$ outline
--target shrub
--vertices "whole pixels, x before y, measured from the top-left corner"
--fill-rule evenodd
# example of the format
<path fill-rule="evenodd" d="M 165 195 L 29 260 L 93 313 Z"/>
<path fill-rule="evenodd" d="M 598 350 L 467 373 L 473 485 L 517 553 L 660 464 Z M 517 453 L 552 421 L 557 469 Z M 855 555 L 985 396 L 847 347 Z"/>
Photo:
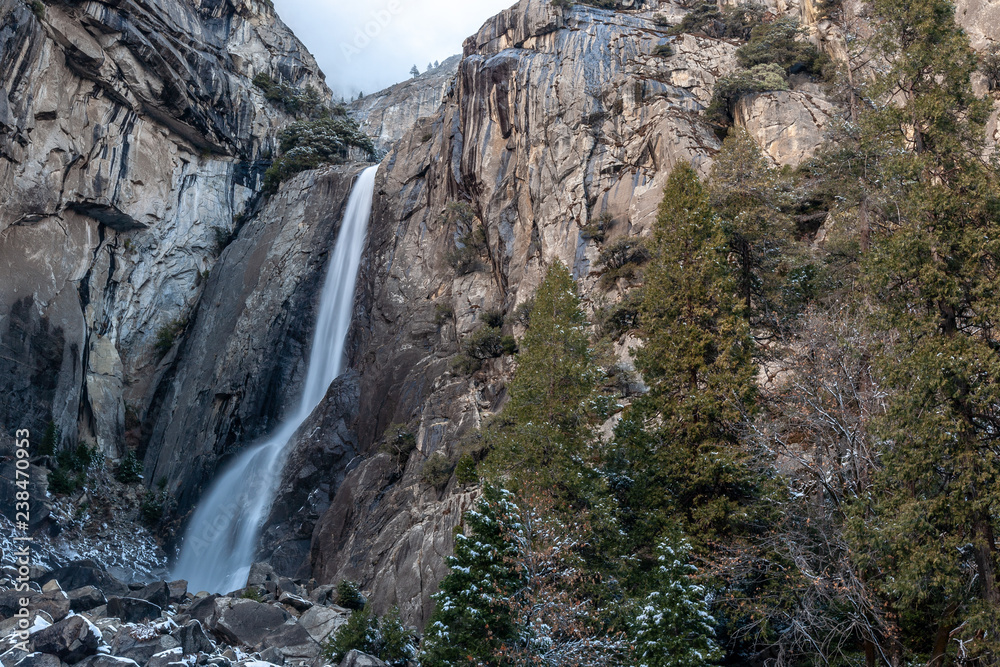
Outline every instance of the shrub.
<path fill-rule="evenodd" d="M 465 354 L 469 357 L 480 361 L 516 353 L 516 343 L 512 336 L 504 336 L 499 328 L 485 326 L 479 329 L 470 335 L 465 342 L 464 348 Z"/>
<path fill-rule="evenodd" d="M 694 8 L 676 25 L 667 32 L 671 35 L 678 35 L 684 33 L 701 33 L 709 37 L 748 40 L 753 27 L 761 22 L 765 11 L 761 5 L 749 4 L 732 7 L 727 7 L 720 11 L 715 3 L 704 3 Z"/>
<path fill-rule="evenodd" d="M 598 322 L 599 336 L 617 339 L 629 331 L 638 327 L 639 309 L 633 298 L 626 298 L 619 302 L 603 308 L 598 314 Z"/>
<path fill-rule="evenodd" d="M 656 13 L 653 17 L 653 21 L 654 25 L 662 27 L 666 27 L 671 25 L 668 18 L 664 15 L 660 13 Z"/>
<path fill-rule="evenodd" d="M 415 449 L 417 444 L 415 435 L 403 424 L 395 423 L 389 426 L 384 435 L 384 442 L 380 448 L 381 452 L 388 454 L 396 461 L 397 471 L 402 471 L 405 467 L 413 450 Z"/>
<path fill-rule="evenodd" d="M 129 451 L 119 465 L 116 471 L 115 476 L 118 481 L 125 484 L 139 483 L 142 479 L 143 466 L 134 452 Z"/>
<path fill-rule="evenodd" d="M 675 52 L 673 46 L 667 42 L 663 44 L 659 44 L 653 51 L 653 55 L 657 57 L 667 58 L 673 56 Z"/>
<path fill-rule="evenodd" d="M 535 299 L 531 298 L 518 305 L 512 312 L 511 317 L 514 322 L 526 327 L 530 325 L 531 314 Z"/>
<path fill-rule="evenodd" d="M 248 599 L 258 602 L 263 602 L 263 596 L 259 587 L 257 586 L 248 586 L 241 592 L 241 598 Z"/>
<path fill-rule="evenodd" d="M 139 514 L 142 521 L 148 526 L 153 526 L 159 523 L 164 514 L 164 508 L 165 494 L 161 493 L 154 493 L 150 491 L 146 493 L 139 507 Z"/>
<path fill-rule="evenodd" d="M 613 224 L 614 220 L 610 213 L 604 211 L 602 214 L 593 219 L 586 225 L 581 228 L 581 235 L 586 239 L 592 239 L 599 243 L 603 243 L 607 232 Z"/>
<path fill-rule="evenodd" d="M 456 481 L 460 484 L 473 484 L 478 482 L 479 478 L 475 459 L 469 452 L 460 457 L 455 469 L 455 473 Z"/>
<path fill-rule="evenodd" d="M 339 628 L 323 647 L 323 656 L 334 663 L 339 663 L 352 650 L 357 650 L 375 657 L 393 666 L 402 666 L 415 657 L 416 652 L 412 635 L 402 624 L 399 615 L 398 609 L 394 607 L 381 618 L 376 619 L 367 605 L 364 609 L 353 612 L 346 623 Z"/>
<path fill-rule="evenodd" d="M 66 495 L 74 492 L 83 486 L 86 477 L 80 473 L 74 474 L 63 468 L 58 468 L 48 474 L 48 490 L 55 495 Z"/>
<path fill-rule="evenodd" d="M 440 326 L 451 320 L 454 316 L 454 309 L 451 304 L 442 304 L 440 303 L 435 305 L 435 323 Z"/>
<path fill-rule="evenodd" d="M 821 74 L 827 58 L 811 44 L 801 39 L 804 32 L 795 18 L 783 17 L 772 22 L 759 24 L 752 29 L 749 42 L 736 51 L 737 60 L 741 67 L 749 69 L 759 65 L 774 64 L 778 65 L 788 74 L 803 72 L 815 75 Z"/>
<path fill-rule="evenodd" d="M 988 89 L 992 91 L 1000 89 L 1000 45 L 993 45 L 987 49 L 980 59 L 980 70 L 987 80 Z"/>
<path fill-rule="evenodd" d="M 284 81 L 276 81 L 269 75 L 263 72 L 257 74 L 253 80 L 253 84 L 262 90 L 266 99 L 272 102 L 288 113 L 294 115 L 303 115 L 310 118 L 326 117 L 332 114 L 338 114 L 342 115 L 347 112 L 340 107 L 330 108 L 323 99 L 321 94 L 312 85 L 307 85 L 304 90 L 300 91 L 294 86 Z"/>
<path fill-rule="evenodd" d="M 264 175 L 264 192 L 274 193 L 281 182 L 302 171 L 316 168 L 323 164 L 334 164 L 343 162 L 348 158 L 350 147 L 360 148 L 373 157 L 376 151 L 371 139 L 363 133 L 352 119 L 340 115 L 320 118 L 315 120 L 297 122 L 282 130 L 279 135 L 280 145 L 283 155 L 273 162 Z"/>
<path fill-rule="evenodd" d="M 487 248 L 487 240 L 485 230 L 482 225 L 474 225 L 456 240 L 456 247 L 448 255 L 446 259 L 449 265 L 455 270 L 457 275 L 465 275 L 482 269 L 480 258 Z"/>
<path fill-rule="evenodd" d="M 505 317 L 502 311 L 495 309 L 489 309 L 480 312 L 478 319 L 482 322 L 484 326 L 499 329 L 503 326 Z"/>
<path fill-rule="evenodd" d="M 339 582 L 337 589 L 337 601 L 339 605 L 345 608 L 355 610 L 360 610 L 364 608 L 366 600 L 362 595 L 357 584 L 346 579 Z"/>
<path fill-rule="evenodd" d="M 30 8 L 38 20 L 43 20 L 45 17 L 45 7 L 44 3 L 39 0 L 32 0 L 30 4 Z"/>
<path fill-rule="evenodd" d="M 744 96 L 760 92 L 789 89 L 785 71 L 780 65 L 773 63 L 757 65 L 748 70 L 739 70 L 720 79 L 716 84 L 711 102 L 706 111 L 706 119 L 725 125 L 731 124 L 733 111 L 738 100 Z"/>
<path fill-rule="evenodd" d="M 51 418 L 47 424 L 41 441 L 37 450 L 38 454 L 44 456 L 51 456 L 55 451 L 61 440 L 61 434 L 60 430 Z"/>
<path fill-rule="evenodd" d="M 610 288 L 619 278 L 634 279 L 638 267 L 650 259 L 650 254 L 643 240 L 636 237 L 622 237 L 603 249 L 599 256 L 599 262 L 606 268 L 599 281 L 603 288 Z"/>
<path fill-rule="evenodd" d="M 221 253 L 226 246 L 232 241 L 236 234 L 222 227 L 213 227 L 214 238 L 215 242 L 215 250 L 216 254 Z"/>
<path fill-rule="evenodd" d="M 167 323 L 163 325 L 158 329 L 154 346 L 160 360 L 170 351 L 177 339 L 183 332 L 187 325 L 187 318 L 180 318 Z"/>
<path fill-rule="evenodd" d="M 424 484 L 436 488 L 444 487 L 450 479 L 454 466 L 445 454 L 435 453 L 428 457 L 424 463 L 421 472 L 421 479 Z"/>

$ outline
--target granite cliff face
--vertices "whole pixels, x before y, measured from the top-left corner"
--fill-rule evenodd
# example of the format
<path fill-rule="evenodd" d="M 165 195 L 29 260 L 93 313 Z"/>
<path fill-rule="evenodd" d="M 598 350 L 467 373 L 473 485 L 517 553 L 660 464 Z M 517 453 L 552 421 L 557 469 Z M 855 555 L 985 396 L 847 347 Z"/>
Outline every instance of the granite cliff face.
<path fill-rule="evenodd" d="M 261 174 L 287 115 L 268 103 L 250 81 L 260 72 L 327 92 L 312 58 L 263 2 L 175 0 L 47 4 L 42 19 L 17 0 L 0 0 L 0 272 L 0 421 L 6 434 L 26 425 L 39 434 L 51 418 L 67 443 L 93 439 L 112 458 L 135 446 L 144 458 L 147 485 L 164 479 L 171 527 L 177 527 L 225 461 L 274 427 L 300 390 L 323 270 L 358 164 L 301 173 L 266 200 L 259 195 Z M 525 0 L 491 19 L 441 68 L 353 103 L 351 113 L 388 153 L 380 168 L 349 346 L 352 370 L 337 381 L 291 443 L 282 489 L 265 526 L 260 553 L 282 574 L 333 583 L 345 578 L 359 582 L 379 613 L 398 604 L 407 623 L 424 625 L 462 514 L 476 498 L 476 487 L 425 483 L 421 470 L 430 456 L 455 458 L 461 438 L 502 407 L 514 360 L 494 358 L 472 375 L 454 368 L 458 352 L 487 309 L 507 313 L 506 334 L 524 332 L 512 312 L 532 296 L 548 265 L 558 259 L 572 269 L 590 311 L 623 298 L 628 279 L 603 287 L 593 225 L 602 225 L 607 241 L 649 233 L 668 172 L 682 160 L 706 174 L 720 141 L 700 116 L 718 79 L 734 69 L 737 42 L 697 35 L 668 36 L 655 14 L 677 23 L 688 9 L 670 2 L 623 0 L 616 11 Z M 839 110 L 814 83 L 746 98 L 735 109 L 735 123 L 747 129 L 777 165 L 797 165 L 813 153 Z M 819 18 L 815 0 L 773 1 L 770 10 L 799 16 L 815 42 L 834 57 L 845 51 L 838 27 Z M 998 2 L 960 0 L 959 15 L 979 49 L 995 41 Z M 448 258 L 478 224 L 488 238 L 476 271 L 456 271 Z M 387 428 L 396 423 L 414 435 L 414 451 L 402 457 L 382 446 Z M 615 349 L 626 369 L 633 340 L 623 338 Z M 456 202 L 471 214 L 467 221 L 448 213 Z"/>
<path fill-rule="evenodd" d="M 19 0 L 0 1 L 0 187 L 4 202 L 0 215 L 0 336 L 5 352 L 0 359 L 0 392 L 11 398 L 0 405 L 0 422 L 9 430 L 27 427 L 39 435 L 51 418 L 68 444 L 87 438 L 112 458 L 123 454 L 126 417 L 144 418 L 170 357 L 162 358 L 192 312 L 219 253 L 259 189 L 263 156 L 273 150 L 277 128 L 289 121 L 250 82 L 260 72 L 326 90 L 314 59 L 275 15 L 268 2 L 81 2 L 38 4 L 37 14 Z"/>

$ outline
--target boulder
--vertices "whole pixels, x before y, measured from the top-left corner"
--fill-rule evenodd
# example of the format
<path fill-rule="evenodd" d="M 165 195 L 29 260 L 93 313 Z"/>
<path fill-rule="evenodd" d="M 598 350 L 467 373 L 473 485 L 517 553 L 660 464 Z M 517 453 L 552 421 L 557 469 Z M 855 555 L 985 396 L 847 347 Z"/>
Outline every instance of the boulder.
<path fill-rule="evenodd" d="M 37 632 L 31 637 L 31 647 L 33 651 L 51 654 L 68 663 L 74 663 L 96 653 L 101 639 L 99 630 L 92 624 L 80 616 L 71 616 Z"/>
<path fill-rule="evenodd" d="M 340 663 L 338 667 L 388 667 L 386 663 L 374 657 L 356 650 L 351 650 Z"/>
<path fill-rule="evenodd" d="M 161 608 L 165 608 L 170 602 L 171 597 L 168 585 L 165 581 L 159 581 L 147 585 L 132 593 L 131 597 L 148 601 Z"/>
<path fill-rule="evenodd" d="M 56 580 L 64 590 L 70 590 L 86 586 L 94 586 L 107 595 L 123 596 L 129 593 L 128 586 L 110 575 L 98 564 L 91 560 L 79 560 L 51 571 L 39 578 L 37 582 L 42 586 L 52 580 Z"/>
<path fill-rule="evenodd" d="M 128 628 L 123 628 L 115 637 L 112 643 L 112 653 L 117 656 L 135 661 L 141 665 L 145 665 L 154 655 L 180 646 L 179 641 L 170 635 L 163 635 L 148 639 L 137 639 L 133 636 Z"/>
<path fill-rule="evenodd" d="M 75 612 L 80 612 L 92 610 L 106 603 L 106 599 L 104 595 L 100 590 L 93 586 L 88 585 L 69 591 L 68 595 L 71 609 Z"/>
<path fill-rule="evenodd" d="M 268 581 L 272 581 L 277 579 L 274 569 L 268 563 L 259 562 L 252 564 L 247 581 L 245 586 L 259 586 Z"/>
<path fill-rule="evenodd" d="M 101 654 L 92 656 L 77 664 L 73 667 L 141 667 L 136 661 L 127 658 Z"/>
<path fill-rule="evenodd" d="M 172 634 L 180 643 L 184 654 L 213 653 L 216 647 L 205 631 L 201 623 L 197 620 L 190 620 Z"/>
<path fill-rule="evenodd" d="M 187 592 L 187 581 L 183 580 L 176 580 L 171 582 L 167 582 L 169 597 L 169 601 L 177 603 L 183 602 L 186 598 Z"/>
<path fill-rule="evenodd" d="M 11 648 L 0 655 L 0 663 L 5 667 L 15 667 L 18 662 L 29 654 L 28 653 L 17 648 Z"/>
<path fill-rule="evenodd" d="M 304 612 L 313 606 L 312 602 L 292 593 L 282 592 L 278 599 L 279 602 L 292 608 L 299 612 Z"/>
<path fill-rule="evenodd" d="M 15 667 L 62 667 L 64 663 L 56 656 L 51 654 L 35 652 L 28 654 L 17 663 Z"/>
<path fill-rule="evenodd" d="M 36 591 L 27 591 L 21 592 L 13 590 L 0 591 L 0 615 L 4 618 L 12 618 L 22 607 L 21 602 L 22 598 L 27 599 L 30 606 L 36 600 L 42 596 Z"/>
<path fill-rule="evenodd" d="M 183 658 L 183 649 L 179 646 L 174 648 L 165 650 L 152 655 L 146 665 L 146 667 L 165 667 L 170 664 L 177 662 L 181 662 Z"/>
<path fill-rule="evenodd" d="M 107 603 L 107 615 L 116 617 L 127 623 L 138 623 L 159 618 L 162 611 L 161 607 L 146 600 L 130 597 L 111 597 Z"/>
<path fill-rule="evenodd" d="M 263 640 L 280 628 L 291 617 L 288 613 L 277 607 L 246 599 L 230 600 L 221 604 L 221 599 L 216 601 L 217 615 L 214 632 L 232 645 L 241 645 L 254 649 L 260 646 Z"/>
<path fill-rule="evenodd" d="M 37 611 L 45 611 L 53 621 L 59 621 L 66 617 L 71 608 L 71 603 L 67 595 L 61 590 L 57 586 L 54 590 L 50 589 L 32 600 L 30 607 Z"/>
<path fill-rule="evenodd" d="M 304 628 L 315 642 L 322 643 L 343 624 L 347 622 L 350 613 L 347 609 L 315 606 L 302 614 L 297 623 Z"/>
<path fill-rule="evenodd" d="M 278 648 L 285 658 L 316 658 L 320 652 L 320 647 L 305 629 L 297 623 L 283 625 L 265 637 L 262 644 L 265 648 Z"/>
<path fill-rule="evenodd" d="M 187 608 L 187 614 L 193 619 L 200 621 L 206 627 L 213 627 L 216 614 L 216 602 L 220 597 L 215 594 L 211 594 L 195 601 Z"/>

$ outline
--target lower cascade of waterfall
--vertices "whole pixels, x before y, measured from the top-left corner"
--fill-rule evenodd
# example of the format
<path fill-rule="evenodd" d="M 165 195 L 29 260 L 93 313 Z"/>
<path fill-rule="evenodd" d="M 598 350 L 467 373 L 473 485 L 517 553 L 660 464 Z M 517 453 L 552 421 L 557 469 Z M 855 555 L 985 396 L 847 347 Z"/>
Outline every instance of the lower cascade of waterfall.
<path fill-rule="evenodd" d="M 353 187 L 325 280 L 304 389 L 298 408 L 267 440 L 245 450 L 215 482 L 199 504 L 187 528 L 173 577 L 188 580 L 188 590 L 226 593 L 243 587 L 256 552 L 260 531 L 276 495 L 284 463 L 284 448 L 295 432 L 324 397 L 329 385 L 342 371 L 346 336 L 350 325 L 358 270 L 371 210 L 377 165 L 362 171 Z"/>

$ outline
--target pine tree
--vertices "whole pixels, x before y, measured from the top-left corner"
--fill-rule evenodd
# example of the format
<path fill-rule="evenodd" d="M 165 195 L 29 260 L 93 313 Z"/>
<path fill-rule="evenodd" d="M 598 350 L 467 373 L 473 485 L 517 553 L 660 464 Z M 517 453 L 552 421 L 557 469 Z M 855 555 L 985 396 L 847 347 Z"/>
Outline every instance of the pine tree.
<path fill-rule="evenodd" d="M 514 619 L 508 601 L 522 583 L 522 576 L 510 566 L 517 559 L 517 548 L 510 536 L 511 527 L 517 524 L 519 510 L 509 492 L 487 484 L 475 509 L 466 513 L 467 534 L 456 533 L 454 555 L 447 560 L 451 571 L 441 582 L 439 592 L 434 595 L 436 606 L 425 631 L 420 660 L 425 667 L 449 667 L 459 665 L 494 665 L 504 643 L 510 641 L 515 634 Z"/>
<path fill-rule="evenodd" d="M 638 667 L 701 667 L 719 661 L 723 653 L 715 641 L 715 621 L 709 612 L 706 589 L 691 579 L 698 569 L 688 562 L 692 548 L 685 539 L 669 538 L 661 542 L 658 548 L 658 563 L 652 574 L 653 590 L 646 598 L 633 624 L 633 630 Z"/>
<path fill-rule="evenodd" d="M 510 386 L 510 399 L 499 418 L 486 431 L 486 442 L 491 450 L 486 466 L 492 477 L 507 478 L 519 491 L 527 488 L 542 489 L 570 503 L 592 493 L 596 484 L 592 458 L 598 453 L 592 448 L 595 424 L 606 416 L 608 402 L 596 391 L 601 374 L 592 356 L 585 317 L 581 309 L 575 282 L 564 265 L 556 260 L 535 294 L 529 327 L 519 345 L 518 365 Z"/>
<path fill-rule="evenodd" d="M 411 77 L 416 77 L 420 75 L 420 72 L 417 66 L 414 64 L 411 68 L 410 73 Z"/>
<path fill-rule="evenodd" d="M 995 333 L 1000 320 L 1000 193 L 997 167 L 985 160 L 984 124 L 989 106 L 972 94 L 971 75 L 977 63 L 964 32 L 955 24 L 953 5 L 946 0 L 922 0 L 906 3 L 877 0 L 872 5 L 882 24 L 879 40 L 891 68 L 879 81 L 878 91 L 891 102 L 864 115 L 862 142 L 880 145 L 884 157 L 880 201 L 887 202 L 877 214 L 870 253 L 863 267 L 878 307 L 876 324 L 898 336 L 894 347 L 886 349 L 879 366 L 890 395 L 887 414 L 876 422 L 875 433 L 885 445 L 882 468 L 864 505 L 857 506 L 853 526 L 857 556 L 900 619 L 911 649 L 928 654 L 932 664 L 942 665 L 953 634 L 981 664 L 997 664 L 1000 605 L 996 536 L 1000 514 L 1000 455 L 995 434 L 1000 423 L 1000 362 Z"/>
<path fill-rule="evenodd" d="M 650 392 L 635 404 L 638 415 L 647 422 L 647 434 L 639 438 L 641 446 L 653 450 L 638 475 L 655 475 L 645 486 L 650 494 L 660 487 L 670 496 L 665 499 L 647 498 L 643 503 L 648 510 L 667 503 L 678 516 L 686 533 L 707 541 L 729 532 L 747 519 L 745 504 L 755 496 L 753 476 L 749 474 L 739 442 L 738 426 L 753 407 L 755 394 L 751 338 L 736 290 L 736 282 L 727 260 L 727 244 L 722 223 L 710 206 L 708 195 L 694 170 L 685 163 L 675 168 L 669 176 L 654 230 L 653 259 L 647 267 L 641 297 L 641 320 L 644 345 L 635 352 L 636 363 Z"/>

